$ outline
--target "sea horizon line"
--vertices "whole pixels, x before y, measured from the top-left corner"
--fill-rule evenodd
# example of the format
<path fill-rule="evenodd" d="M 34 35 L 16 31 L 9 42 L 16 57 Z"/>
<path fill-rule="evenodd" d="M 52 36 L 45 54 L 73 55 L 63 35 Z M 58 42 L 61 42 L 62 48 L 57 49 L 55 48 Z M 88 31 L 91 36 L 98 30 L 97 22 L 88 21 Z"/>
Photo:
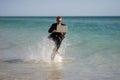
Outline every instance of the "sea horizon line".
<path fill-rule="evenodd" d="M 34 18 L 45 17 L 49 17 L 47 18 L 52 17 L 53 17 L 53 18 L 58 16 L 0 16 L 1 17 L 2 17 L 6 18 L 4 17 L 9 18 L 26 18 L 24 17 L 28 18 L 26 17 L 30 18 Z M 105 17 L 103 18 L 112 17 L 110 18 L 114 17 L 118 18 L 116 17 L 120 17 L 120 16 L 60 16 L 63 17 L 75 17 L 75 18 L 79 17 L 83 18 L 86 17 L 84 18 L 89 17 L 93 17 L 97 18 L 96 17 L 100 18 L 103 17 L 101 18 Z"/>

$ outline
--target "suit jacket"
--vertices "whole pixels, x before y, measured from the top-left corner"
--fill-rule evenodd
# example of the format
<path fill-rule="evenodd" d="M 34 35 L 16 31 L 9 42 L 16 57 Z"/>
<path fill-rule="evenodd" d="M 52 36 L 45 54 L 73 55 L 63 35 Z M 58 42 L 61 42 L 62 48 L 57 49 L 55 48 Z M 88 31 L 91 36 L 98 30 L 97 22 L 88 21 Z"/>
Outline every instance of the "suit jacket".
<path fill-rule="evenodd" d="M 63 33 L 63 35 L 59 32 L 53 32 L 53 30 L 57 30 L 57 23 L 53 23 L 49 29 L 48 32 L 52 34 L 49 35 L 49 38 L 60 38 L 64 39 L 66 33 Z M 61 25 L 66 25 L 62 23 Z"/>
<path fill-rule="evenodd" d="M 50 33 L 52 33 L 53 30 L 57 30 L 57 23 L 54 23 L 54 25 L 53 23 L 48 31 Z M 60 25 L 64 25 L 66 24 L 62 24 Z"/>

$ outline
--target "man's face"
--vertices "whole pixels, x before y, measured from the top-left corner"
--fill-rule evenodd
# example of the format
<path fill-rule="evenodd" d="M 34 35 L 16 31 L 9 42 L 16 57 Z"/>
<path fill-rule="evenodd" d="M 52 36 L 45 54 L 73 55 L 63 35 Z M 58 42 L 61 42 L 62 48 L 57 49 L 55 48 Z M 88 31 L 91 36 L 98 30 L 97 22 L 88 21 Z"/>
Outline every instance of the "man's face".
<path fill-rule="evenodd" d="M 57 23 L 58 23 L 62 22 L 62 18 L 58 18 L 60 19 L 57 19 Z"/>

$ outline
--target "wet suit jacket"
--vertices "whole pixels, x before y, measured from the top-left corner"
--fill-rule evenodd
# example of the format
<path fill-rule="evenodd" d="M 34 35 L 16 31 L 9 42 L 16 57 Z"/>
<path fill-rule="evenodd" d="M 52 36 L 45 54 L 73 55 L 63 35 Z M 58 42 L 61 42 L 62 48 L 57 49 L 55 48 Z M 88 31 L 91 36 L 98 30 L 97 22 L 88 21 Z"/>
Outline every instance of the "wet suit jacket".
<path fill-rule="evenodd" d="M 57 23 L 53 23 L 55 24 L 52 24 L 48 31 L 50 33 L 51 33 L 48 38 L 53 40 L 55 42 L 57 49 L 60 47 L 62 41 L 65 37 L 65 35 L 66 33 L 61 34 L 60 32 L 53 32 L 53 30 L 57 30 Z M 64 25 L 66 24 L 62 24 L 60 25 Z"/>

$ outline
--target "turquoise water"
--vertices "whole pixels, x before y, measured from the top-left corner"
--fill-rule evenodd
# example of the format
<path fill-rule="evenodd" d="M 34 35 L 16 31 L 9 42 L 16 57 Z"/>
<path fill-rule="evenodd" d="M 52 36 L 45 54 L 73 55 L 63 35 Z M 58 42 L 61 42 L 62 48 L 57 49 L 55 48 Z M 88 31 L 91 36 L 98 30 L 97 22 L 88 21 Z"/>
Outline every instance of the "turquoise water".
<path fill-rule="evenodd" d="M 63 61 L 61 62 L 54 62 L 56 63 L 51 62 L 50 57 L 52 51 L 54 47 L 54 43 L 46 38 L 49 35 L 48 30 L 51 24 L 55 22 L 56 17 L 0 17 L 0 79 L 3 80 L 34 80 L 32 79 L 41 80 L 119 80 L 120 78 L 120 57 L 120 36 L 120 17 L 63 17 L 63 23 L 65 23 L 68 27 L 68 31 L 66 37 L 63 42 L 60 49 L 61 57 L 62 55 Z"/>

